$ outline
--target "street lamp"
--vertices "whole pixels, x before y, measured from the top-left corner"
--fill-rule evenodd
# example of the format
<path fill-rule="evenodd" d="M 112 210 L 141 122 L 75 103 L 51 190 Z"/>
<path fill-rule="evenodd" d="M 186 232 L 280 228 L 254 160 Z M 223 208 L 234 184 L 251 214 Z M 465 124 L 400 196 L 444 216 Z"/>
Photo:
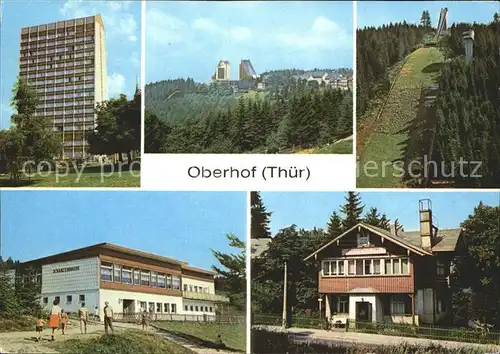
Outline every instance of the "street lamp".
<path fill-rule="evenodd" d="M 319 307 L 319 317 L 320 321 L 322 317 L 322 304 L 323 298 L 322 300 L 321 295 L 318 299 Z"/>

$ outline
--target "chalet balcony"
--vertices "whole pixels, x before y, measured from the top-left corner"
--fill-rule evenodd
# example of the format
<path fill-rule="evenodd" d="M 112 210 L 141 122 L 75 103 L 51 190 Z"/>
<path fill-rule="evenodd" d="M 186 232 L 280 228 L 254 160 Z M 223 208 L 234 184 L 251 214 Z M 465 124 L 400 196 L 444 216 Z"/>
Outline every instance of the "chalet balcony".
<path fill-rule="evenodd" d="M 393 275 L 389 276 L 383 275 L 377 276 L 357 276 L 335 277 L 320 277 L 319 282 L 319 293 L 328 294 L 351 293 L 414 293 L 414 284 L 413 277 L 409 275 L 405 275 L 397 276 Z"/>
<path fill-rule="evenodd" d="M 229 302 L 229 298 L 225 296 L 214 294 L 199 292 L 183 291 L 183 297 L 187 299 L 198 300 L 202 300 L 216 302 L 222 303 L 221 302 L 227 303 Z"/>

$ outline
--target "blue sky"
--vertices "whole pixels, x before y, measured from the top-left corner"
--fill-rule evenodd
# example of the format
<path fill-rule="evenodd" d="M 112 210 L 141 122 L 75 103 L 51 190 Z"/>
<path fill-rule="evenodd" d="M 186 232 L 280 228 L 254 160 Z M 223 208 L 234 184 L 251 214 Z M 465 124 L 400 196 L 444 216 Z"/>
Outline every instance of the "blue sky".
<path fill-rule="evenodd" d="M 359 1 L 357 7 L 357 24 L 358 28 L 362 28 L 366 26 L 378 26 L 392 22 L 401 22 L 405 20 L 409 23 L 419 23 L 421 15 L 423 10 L 428 10 L 430 14 L 432 25 L 436 26 L 439 19 L 439 15 L 441 8 L 448 8 L 448 26 L 455 22 L 471 22 L 488 23 L 492 21 L 494 12 L 500 12 L 500 2 L 496 1 L 401 1 L 397 2 L 393 1 Z"/>
<path fill-rule="evenodd" d="M 83 17 L 100 14 L 103 18 L 106 31 L 108 86 L 110 98 L 122 92 L 128 95 L 134 94 L 136 77 L 140 78 L 141 30 L 141 3 L 136 1 L 82 1 L 78 0 L 62 1 L 39 1 L 3 0 L 2 8 L 1 59 L 1 82 L 0 91 L 1 105 L 0 128 L 10 127 L 10 118 L 12 111 L 9 106 L 11 101 L 13 85 L 19 72 L 18 61 L 19 63 L 20 35 L 21 28 L 29 26 L 50 23 L 62 20 Z"/>
<path fill-rule="evenodd" d="M 475 206 L 481 201 L 487 205 L 496 206 L 500 205 L 500 192 L 422 192 L 418 191 L 396 192 L 385 192 L 360 192 L 362 202 L 365 206 L 364 213 L 368 212 L 370 207 L 376 207 L 380 212 L 385 213 L 392 222 L 397 218 L 407 231 L 418 230 L 419 224 L 418 203 L 420 199 L 431 199 L 434 222 L 440 228 L 455 228 L 471 214 Z M 310 229 L 314 227 L 325 228 L 333 210 L 339 212 L 339 206 L 345 203 L 346 193 L 342 192 L 325 193 L 321 192 L 289 192 L 285 193 L 277 192 L 261 192 L 261 196 L 268 211 L 273 212 L 271 219 L 271 227 L 273 235 L 282 228 L 295 224 L 301 228 Z"/>
<path fill-rule="evenodd" d="M 176 192 L 104 191 L 52 191 L 1 191 L 1 214 L 2 256 L 24 261 L 103 242 L 108 242 L 189 262 L 193 266 L 208 269 L 216 262 L 209 248 L 226 252 L 235 252 L 228 244 L 225 234 L 232 233 L 245 240 L 247 227 L 246 192 L 223 193 L 209 192 Z"/>
<path fill-rule="evenodd" d="M 191 77 L 200 82 L 209 81 L 219 60 L 229 60 L 231 64 L 231 78 L 237 79 L 239 63 L 241 59 L 250 59 L 258 74 L 269 70 L 293 68 L 298 69 L 352 67 L 352 57 L 353 7 L 352 2 L 322 2 L 306 1 L 302 2 L 260 1 L 213 1 L 161 2 L 147 1 L 146 6 L 146 83 L 172 78 Z"/>

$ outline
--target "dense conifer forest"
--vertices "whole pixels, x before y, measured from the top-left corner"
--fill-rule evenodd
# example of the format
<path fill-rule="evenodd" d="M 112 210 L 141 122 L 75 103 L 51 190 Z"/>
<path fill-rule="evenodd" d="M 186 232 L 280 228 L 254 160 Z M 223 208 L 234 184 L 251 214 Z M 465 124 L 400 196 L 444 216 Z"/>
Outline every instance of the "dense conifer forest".
<path fill-rule="evenodd" d="M 499 21 L 486 25 L 472 25 L 475 32 L 473 60 L 468 64 L 464 59 L 464 47 L 462 41 L 462 34 L 471 27 L 467 24 L 452 25 L 450 36 L 444 40 L 443 46 L 448 59 L 441 70 L 440 89 L 437 99 L 437 125 L 435 159 L 446 163 L 447 171 L 459 171 L 460 167 L 457 163 L 462 157 L 464 161 L 476 162 L 481 161 L 481 168 L 475 173 L 483 176 L 479 178 L 466 178 L 455 172 L 454 182 L 457 186 L 470 187 L 498 187 L 500 182 L 500 26 Z M 464 165 L 464 175 L 470 175 L 478 164 Z M 455 166 L 451 166 L 451 162 L 455 162 Z"/>
<path fill-rule="evenodd" d="M 343 91 L 297 78 L 298 70 L 288 70 L 264 73 L 261 78 L 266 78 L 266 90 L 243 90 L 237 93 L 230 85 L 212 84 L 199 84 L 190 79 L 167 80 L 146 85 L 145 153 L 273 153 L 293 151 L 297 149 L 329 144 L 352 135 L 352 91 Z"/>
<path fill-rule="evenodd" d="M 390 87 L 390 83 L 386 75 L 389 68 L 401 60 L 412 51 L 416 49 L 421 44 L 425 34 L 433 30 L 429 27 L 412 25 L 405 22 L 393 24 L 385 25 L 381 27 L 368 27 L 357 30 L 357 116 L 359 117 L 366 111 L 369 99 L 373 98 L 376 93 L 386 93 Z"/>

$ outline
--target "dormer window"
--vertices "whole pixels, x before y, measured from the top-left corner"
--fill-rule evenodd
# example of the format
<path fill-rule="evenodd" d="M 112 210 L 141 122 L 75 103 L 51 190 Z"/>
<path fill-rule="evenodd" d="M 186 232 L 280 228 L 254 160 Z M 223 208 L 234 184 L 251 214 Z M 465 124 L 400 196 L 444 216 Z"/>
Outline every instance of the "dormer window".
<path fill-rule="evenodd" d="M 358 233 L 357 236 L 357 245 L 358 247 L 362 247 L 370 244 L 370 242 L 369 235 L 367 234 L 362 233 Z"/>

